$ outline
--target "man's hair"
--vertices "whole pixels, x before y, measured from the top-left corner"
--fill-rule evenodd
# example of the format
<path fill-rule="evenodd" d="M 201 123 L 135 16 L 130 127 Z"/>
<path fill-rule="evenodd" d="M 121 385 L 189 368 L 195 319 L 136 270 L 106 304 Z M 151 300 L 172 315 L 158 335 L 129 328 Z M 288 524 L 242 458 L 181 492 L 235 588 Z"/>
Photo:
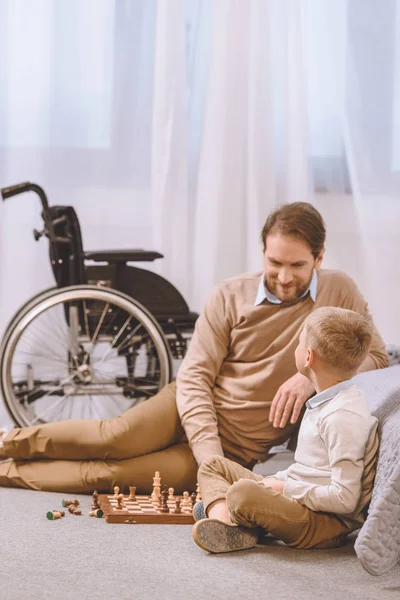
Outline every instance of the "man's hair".
<path fill-rule="evenodd" d="M 335 307 L 322 307 L 312 312 L 306 320 L 304 326 L 306 337 L 306 345 L 315 351 L 322 361 L 331 367 L 348 372 L 356 372 L 368 354 L 372 339 L 372 319 L 351 310 Z"/>
<path fill-rule="evenodd" d="M 278 233 L 288 236 L 297 238 L 307 243 L 315 259 L 316 259 L 324 247 L 326 234 L 326 227 L 321 215 L 311 204 L 303 202 L 296 202 L 294 203 L 282 205 L 269 215 L 262 230 L 261 237 L 264 252 L 266 248 L 266 239 L 269 234 Z"/>

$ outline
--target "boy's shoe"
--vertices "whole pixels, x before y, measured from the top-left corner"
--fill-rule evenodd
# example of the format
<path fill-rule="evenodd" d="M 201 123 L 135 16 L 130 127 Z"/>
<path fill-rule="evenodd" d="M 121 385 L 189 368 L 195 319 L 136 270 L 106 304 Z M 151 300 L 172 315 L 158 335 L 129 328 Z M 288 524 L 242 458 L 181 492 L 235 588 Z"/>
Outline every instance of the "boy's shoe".
<path fill-rule="evenodd" d="M 193 516 L 195 521 L 199 521 L 205 519 L 206 517 L 205 511 L 204 509 L 204 505 L 202 501 L 198 501 L 194 506 L 193 511 Z M 1 450 L 0 448 L 0 452 L 1 454 Z"/>
<path fill-rule="evenodd" d="M 197 545 L 203 549 L 211 553 L 221 553 L 249 549 L 257 545 L 259 533 L 259 529 L 252 529 L 234 524 L 228 524 L 218 520 L 206 518 L 195 523 L 192 532 L 193 538 Z"/>

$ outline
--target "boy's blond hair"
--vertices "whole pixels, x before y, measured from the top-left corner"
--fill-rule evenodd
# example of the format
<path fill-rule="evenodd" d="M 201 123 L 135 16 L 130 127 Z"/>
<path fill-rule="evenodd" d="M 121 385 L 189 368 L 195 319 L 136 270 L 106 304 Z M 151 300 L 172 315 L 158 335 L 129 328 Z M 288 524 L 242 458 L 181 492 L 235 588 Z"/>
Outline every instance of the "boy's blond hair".
<path fill-rule="evenodd" d="M 368 354 L 372 339 L 372 319 L 350 310 L 336 307 L 324 307 L 313 311 L 305 321 L 306 345 L 315 351 L 322 361 L 333 368 L 352 373 L 357 371 Z"/>

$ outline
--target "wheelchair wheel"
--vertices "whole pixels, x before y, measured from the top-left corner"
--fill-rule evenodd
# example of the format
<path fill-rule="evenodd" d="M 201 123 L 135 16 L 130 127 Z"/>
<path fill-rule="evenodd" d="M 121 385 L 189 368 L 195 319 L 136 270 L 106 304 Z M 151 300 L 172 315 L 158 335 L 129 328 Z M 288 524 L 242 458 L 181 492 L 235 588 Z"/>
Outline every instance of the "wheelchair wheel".
<path fill-rule="evenodd" d="M 116 290 L 89 285 L 80 285 L 43 292 L 18 311 L 8 327 L 0 353 L 1 388 L 7 409 L 17 424 L 21 426 L 78 418 L 106 419 L 117 416 L 132 406 L 145 400 L 157 393 L 171 378 L 171 360 L 168 344 L 159 325 L 152 315 L 137 301 Z"/>

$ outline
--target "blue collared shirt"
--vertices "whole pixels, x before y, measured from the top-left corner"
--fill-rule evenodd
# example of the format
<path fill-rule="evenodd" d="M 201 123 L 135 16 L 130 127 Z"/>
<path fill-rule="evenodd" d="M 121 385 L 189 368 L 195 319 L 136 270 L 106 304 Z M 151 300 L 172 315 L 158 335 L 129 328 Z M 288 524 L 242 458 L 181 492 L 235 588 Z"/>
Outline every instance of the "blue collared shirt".
<path fill-rule="evenodd" d="M 258 290 L 255 302 L 255 306 L 259 305 L 265 300 L 273 304 L 280 304 L 283 302 L 267 290 L 264 281 L 265 274 L 263 274 L 260 281 Z M 317 271 L 314 269 L 312 278 L 309 286 L 302 296 L 302 298 L 306 296 L 309 291 L 311 299 L 315 302 L 316 300 L 318 281 Z"/>
<path fill-rule="evenodd" d="M 306 403 L 306 407 L 310 409 L 316 408 L 328 401 L 333 399 L 340 391 L 347 389 L 354 385 L 355 385 L 352 379 L 350 379 L 341 382 L 315 395 L 309 399 Z"/>

